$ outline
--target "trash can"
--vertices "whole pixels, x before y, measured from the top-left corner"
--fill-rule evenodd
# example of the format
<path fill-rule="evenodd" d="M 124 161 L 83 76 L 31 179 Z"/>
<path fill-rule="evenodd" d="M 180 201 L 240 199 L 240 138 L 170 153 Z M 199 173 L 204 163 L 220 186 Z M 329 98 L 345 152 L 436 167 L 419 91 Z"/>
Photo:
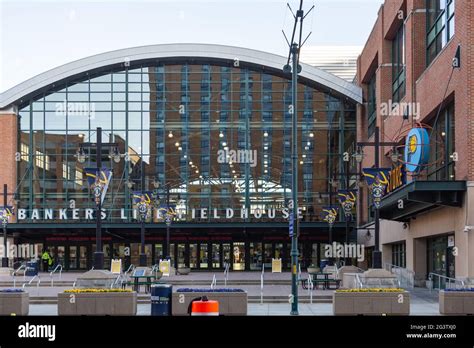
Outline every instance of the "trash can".
<path fill-rule="evenodd" d="M 170 316 L 171 314 L 172 288 L 172 285 L 166 284 L 156 284 L 151 286 L 151 316 Z"/>
<path fill-rule="evenodd" d="M 34 276 L 38 275 L 39 269 L 39 265 L 37 261 L 29 261 L 31 262 L 27 262 L 26 267 L 25 275 L 28 276 Z"/>

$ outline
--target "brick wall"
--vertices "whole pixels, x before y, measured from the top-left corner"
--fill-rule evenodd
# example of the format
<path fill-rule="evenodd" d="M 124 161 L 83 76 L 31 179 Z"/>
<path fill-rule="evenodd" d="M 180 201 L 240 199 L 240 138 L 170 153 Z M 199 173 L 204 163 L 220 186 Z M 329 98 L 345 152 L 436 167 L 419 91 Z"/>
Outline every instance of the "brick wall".
<path fill-rule="evenodd" d="M 4 111 L 0 110 L 0 120 L 1 124 L 0 131 L 0 157 L 3 163 L 0 167 L 0 195 L 3 195 L 3 185 L 8 184 L 8 193 L 13 193 L 17 183 L 17 176 L 15 156 L 17 149 L 17 115 L 11 110 L 6 110 Z M 0 199 L 0 205 L 3 205 L 3 196 Z M 13 198 L 12 196 L 8 196 L 9 200 Z"/>

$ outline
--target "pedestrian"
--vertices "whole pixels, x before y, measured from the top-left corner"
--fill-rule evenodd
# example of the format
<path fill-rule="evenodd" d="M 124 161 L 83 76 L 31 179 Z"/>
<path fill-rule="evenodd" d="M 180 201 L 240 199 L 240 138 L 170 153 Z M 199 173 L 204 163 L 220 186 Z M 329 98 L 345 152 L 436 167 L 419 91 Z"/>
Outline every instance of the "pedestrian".
<path fill-rule="evenodd" d="M 42 255 L 41 259 L 42 261 L 43 268 L 43 272 L 48 272 L 49 264 L 50 264 L 50 260 L 52 261 L 48 250 L 44 249 Z"/>

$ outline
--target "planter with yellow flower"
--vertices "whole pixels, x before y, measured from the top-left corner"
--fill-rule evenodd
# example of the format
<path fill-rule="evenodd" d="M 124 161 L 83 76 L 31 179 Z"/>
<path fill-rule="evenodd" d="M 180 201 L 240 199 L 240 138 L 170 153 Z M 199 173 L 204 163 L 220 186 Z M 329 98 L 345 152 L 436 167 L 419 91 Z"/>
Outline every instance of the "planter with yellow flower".
<path fill-rule="evenodd" d="M 80 288 L 76 289 L 70 289 L 58 294 L 58 315 L 136 315 L 137 309 L 137 293 L 130 290 L 115 289 L 85 288 Z"/>
<path fill-rule="evenodd" d="M 365 288 L 363 289 L 346 289 L 336 290 L 333 295 L 333 311 L 334 315 L 409 315 L 410 311 L 410 299 L 409 292 L 399 288 Z"/>

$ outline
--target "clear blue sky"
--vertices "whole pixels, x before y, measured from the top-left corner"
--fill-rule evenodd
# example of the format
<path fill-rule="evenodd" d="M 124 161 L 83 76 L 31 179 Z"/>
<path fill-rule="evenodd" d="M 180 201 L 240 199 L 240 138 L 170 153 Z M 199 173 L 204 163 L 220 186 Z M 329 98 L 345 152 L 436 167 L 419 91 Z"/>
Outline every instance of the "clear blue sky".
<path fill-rule="evenodd" d="M 0 92 L 5 90 L 27 79 L 47 70 L 74 60 L 110 50 L 143 45 L 166 43 L 210 43 L 231 45 L 257 49 L 279 54 L 286 55 L 288 50 L 281 32 L 283 27 L 288 33 L 291 29 L 292 18 L 286 5 L 288 1 L 294 10 L 299 4 L 299 0 L 216 0 L 212 1 L 194 0 L 119 0 L 85 1 L 61 0 L 0 0 Z M 317 9 L 305 19 L 305 32 L 313 32 L 306 45 L 363 45 L 372 29 L 382 0 L 304 0 L 304 8 L 309 9 L 314 3 Z"/>

